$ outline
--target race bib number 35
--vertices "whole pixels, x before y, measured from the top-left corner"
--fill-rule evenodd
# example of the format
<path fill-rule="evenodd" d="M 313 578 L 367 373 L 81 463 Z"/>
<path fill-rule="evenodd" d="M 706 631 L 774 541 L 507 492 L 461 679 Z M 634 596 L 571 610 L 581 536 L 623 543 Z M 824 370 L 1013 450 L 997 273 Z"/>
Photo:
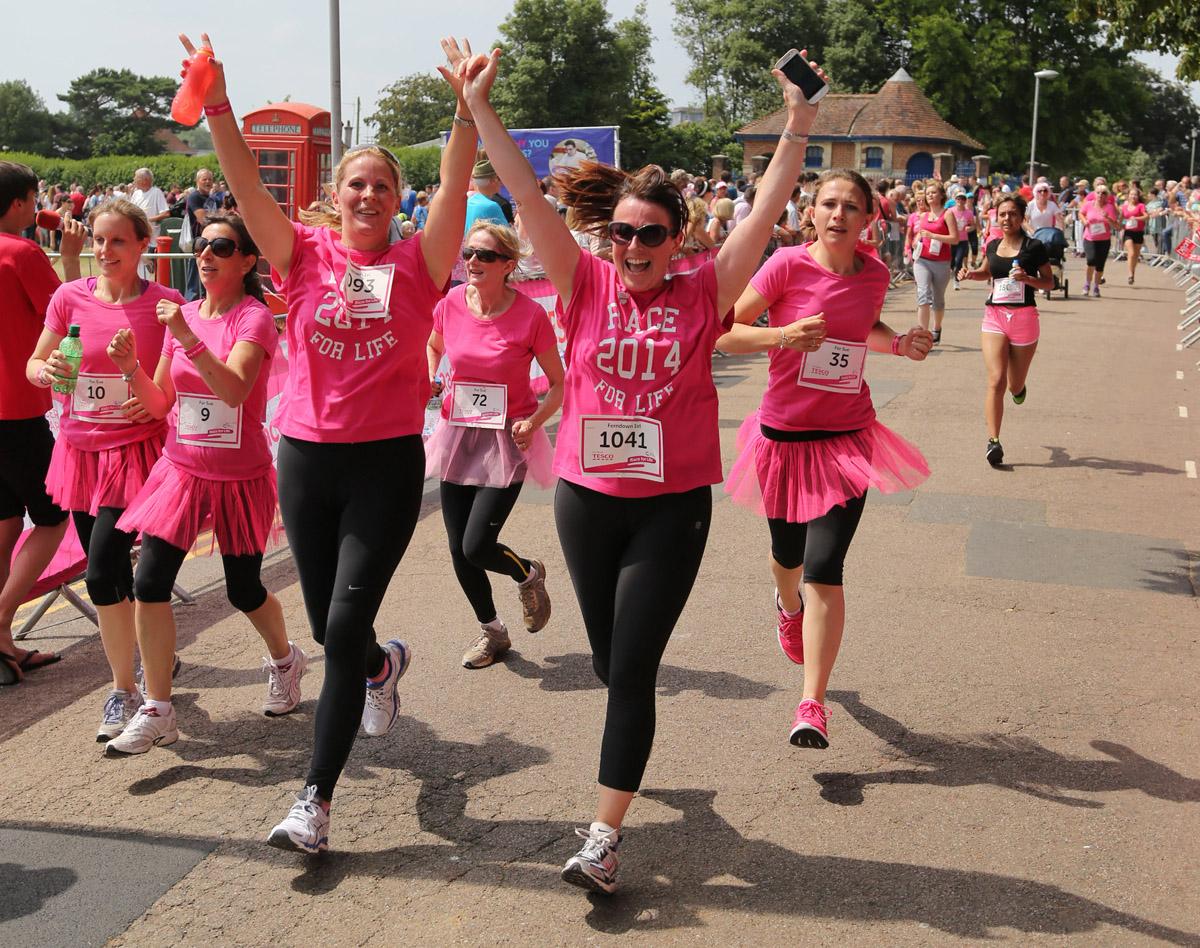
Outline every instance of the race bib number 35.
<path fill-rule="evenodd" d="M 88 375 L 80 373 L 72 397 L 71 414 L 74 418 L 92 423 L 113 424 L 131 424 L 122 411 L 122 405 L 131 397 L 128 383 L 124 382 L 121 375 Z"/>
<path fill-rule="evenodd" d="M 347 260 L 347 267 L 340 288 L 346 312 L 349 316 L 361 318 L 383 318 L 389 315 L 388 307 L 393 284 L 395 264 L 360 267 L 351 260 Z"/>
<path fill-rule="evenodd" d="M 800 372 L 796 382 L 800 386 L 839 393 L 856 394 L 862 390 L 863 372 L 867 349 L 867 344 L 827 338 L 817 351 L 803 354 Z"/>
<path fill-rule="evenodd" d="M 455 382 L 452 387 L 452 400 L 449 421 L 453 426 L 504 429 L 507 416 L 507 387 L 503 384 L 471 383 Z"/>
<path fill-rule="evenodd" d="M 233 408 L 214 396 L 201 396 L 178 393 L 178 416 L 177 439 L 180 443 L 203 447 L 224 448 L 237 448 L 241 446 L 242 423 L 242 406 Z"/>
<path fill-rule="evenodd" d="M 584 476 L 634 478 L 663 482 L 663 447 L 661 423 L 654 419 L 618 416 L 581 416 L 580 470 Z"/>

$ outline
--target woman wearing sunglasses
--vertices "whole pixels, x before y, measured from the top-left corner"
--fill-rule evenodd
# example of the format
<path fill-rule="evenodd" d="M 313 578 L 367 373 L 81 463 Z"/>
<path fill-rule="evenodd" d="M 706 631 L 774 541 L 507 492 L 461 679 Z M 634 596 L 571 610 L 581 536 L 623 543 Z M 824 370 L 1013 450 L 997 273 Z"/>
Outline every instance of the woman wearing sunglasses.
<path fill-rule="evenodd" d="M 143 701 L 136 683 L 133 578 L 130 554 L 136 535 L 118 528 L 119 517 L 141 489 L 162 450 L 167 423 L 152 416 L 131 390 L 129 377 L 117 371 L 105 348 L 117 330 L 131 330 L 143 351 L 158 352 L 165 333 L 155 314 L 160 302 L 183 303 L 175 290 L 141 278 L 139 262 L 149 243 L 152 229 L 143 210 L 122 198 L 98 206 L 89 217 L 99 275 L 64 284 L 55 293 L 47 309 L 45 327 L 27 367 L 27 376 L 34 385 L 48 389 L 57 378 L 69 378 L 74 372 L 58 348 L 73 323 L 78 326 L 83 355 L 72 393 L 56 396 L 63 406 L 60 427 L 47 477 L 47 492 L 60 508 L 71 511 L 79 538 L 88 558 L 86 580 L 89 596 L 97 611 L 102 643 L 113 677 L 95 740 L 104 743 L 120 734 Z"/>
<path fill-rule="evenodd" d="M 154 418 L 168 417 L 168 435 L 163 454 L 118 523 L 119 530 L 142 534 L 142 548 L 134 580 L 137 633 L 145 674 L 146 701 L 119 737 L 106 744 L 105 756 L 116 757 L 145 753 L 155 746 L 172 744 L 179 738 L 171 693 L 176 631 L 170 600 L 180 567 L 205 522 L 211 520 L 214 537 L 221 550 L 228 600 L 248 617 L 267 645 L 268 694 L 262 710 L 269 716 L 284 715 L 297 707 L 307 657 L 287 640 L 281 603 L 260 582 L 261 563 L 276 512 L 275 473 L 264 427 L 269 369 L 279 341 L 272 315 L 264 303 L 256 269 L 259 253 L 240 218 L 211 214 L 193 248 L 205 297 L 182 306 L 165 300 L 158 302 L 157 319 L 169 331 L 151 376 L 139 357 L 137 340 L 130 330 L 117 331 L 108 347 L 110 357 L 130 383 L 134 393 Z"/>
<path fill-rule="evenodd" d="M 480 634 L 461 659 L 464 668 L 486 668 L 512 646 L 507 629 L 497 612 L 487 571 L 505 575 L 517 583 L 525 627 L 530 632 L 540 631 L 550 619 L 551 603 L 545 589 L 545 567 L 541 561 L 521 557 L 498 540 L 528 475 L 543 488 L 552 483 L 552 450 L 542 425 L 557 411 L 562 401 L 563 371 L 552 326 L 542 305 L 507 285 L 521 255 L 518 237 L 511 228 L 480 220 L 469 231 L 462 254 L 466 264 L 466 282 L 452 289 L 434 310 L 434 327 L 428 343 L 428 363 L 434 391 L 443 393 L 441 420 L 426 446 L 426 475 L 440 478 L 441 505 L 455 573 L 480 625 Z M 540 407 L 530 385 L 530 364 L 536 359 L 551 386 Z M 445 386 L 436 376 L 444 354 L 449 359 L 451 374 Z"/>
<path fill-rule="evenodd" d="M 758 189 L 753 211 L 731 233 L 714 259 L 693 273 L 667 279 L 668 264 L 684 239 L 689 214 L 684 196 L 657 165 L 631 173 L 593 163 L 559 176 L 563 200 L 592 232 L 608 234 L 614 244 L 612 263 L 581 251 L 557 214 L 540 200 L 534 174 L 489 102 L 500 53 L 470 59 L 464 91 L 493 165 L 520 203 L 529 237 L 560 297 L 560 320 L 567 333 L 568 370 L 554 469 L 560 478 L 555 499 L 556 524 L 591 644 L 595 671 L 608 688 L 608 705 L 600 756 L 598 805 L 582 849 L 563 867 L 563 880 L 598 892 L 614 891 L 622 821 L 643 777 L 655 731 L 655 681 L 662 654 L 688 598 L 704 552 L 711 516 L 712 484 L 722 480 L 717 399 L 711 364 L 714 342 L 725 332 L 729 311 L 753 273 L 803 166 L 806 134 L 818 110 L 778 71 L 787 110 L 787 127 Z"/>
<path fill-rule="evenodd" d="M 348 151 L 333 171 L 332 207 L 301 215 L 304 223 L 290 222 L 263 183 L 227 97 L 222 63 L 212 59 L 213 80 L 204 106 L 220 164 L 255 244 L 273 265 L 290 306 L 286 325 L 289 371 L 276 422 L 282 434 L 278 457 L 280 505 L 314 638 L 325 647 L 325 678 L 315 714 L 313 755 L 302 792 L 286 818 L 269 833 L 269 844 L 311 854 L 328 848 L 329 804 L 361 725 L 369 736 L 386 735 L 398 720 L 398 683 L 410 661 L 411 649 L 397 638 L 379 646 L 373 625 L 384 594 L 412 536 L 420 510 L 425 464 L 421 434 L 430 388 L 425 356 L 434 307 L 441 297 L 462 244 L 467 187 L 477 141 L 454 69 L 464 55 L 454 40 L 442 40 L 450 68 L 438 68 L 457 93 L 458 109 L 441 162 L 442 187 L 430 206 L 425 228 L 412 239 L 389 243 L 389 225 L 400 208 L 401 170 L 392 153 L 373 145 Z M 186 37 L 180 37 L 190 56 L 195 51 Z"/>

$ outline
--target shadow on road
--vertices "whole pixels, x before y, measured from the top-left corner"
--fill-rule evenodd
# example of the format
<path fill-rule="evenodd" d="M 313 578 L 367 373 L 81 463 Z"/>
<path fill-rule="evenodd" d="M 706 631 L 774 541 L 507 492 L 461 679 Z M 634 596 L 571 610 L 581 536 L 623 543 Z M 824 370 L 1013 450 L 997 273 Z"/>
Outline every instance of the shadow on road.
<path fill-rule="evenodd" d="M 4 893 L 0 901 L 0 923 L 10 921 L 30 915 L 40 910 L 46 901 L 70 889 L 78 879 L 76 871 L 68 867 L 31 868 L 15 863 L 0 863 L 0 892 Z"/>
<path fill-rule="evenodd" d="M 1072 457 L 1065 448 L 1053 446 L 1043 446 L 1050 454 L 1050 460 L 1044 463 L 1019 462 L 1008 466 L 1012 468 L 1024 467 L 1037 468 L 1056 468 L 1081 467 L 1096 470 L 1112 471 L 1127 476 L 1137 476 L 1148 474 L 1182 475 L 1186 472 L 1181 468 L 1174 468 L 1143 462 L 1088 456 Z"/>
<path fill-rule="evenodd" d="M 829 692 L 829 698 L 842 706 L 855 721 L 899 752 L 903 766 L 871 773 L 830 772 L 813 774 L 824 800 L 847 807 L 864 803 L 864 790 L 871 785 L 901 784 L 952 787 L 983 785 L 999 787 L 1051 802 L 1082 808 L 1102 808 L 1103 802 L 1069 794 L 1138 790 L 1154 798 L 1177 803 L 1200 803 L 1200 782 L 1144 757 L 1124 745 L 1102 740 L 1091 741 L 1091 747 L 1112 759 L 1081 759 L 1049 750 L 1031 739 L 1016 735 L 989 734 L 949 736 L 910 731 L 902 723 L 862 703 L 856 692 Z"/>
<path fill-rule="evenodd" d="M 768 697 L 778 689 L 772 685 L 755 681 L 733 673 L 707 671 L 664 664 L 660 667 L 657 682 L 659 694 L 670 698 L 686 691 L 697 691 L 708 697 L 723 699 L 747 699 Z M 506 668 L 523 678 L 538 681 L 542 690 L 552 692 L 598 690 L 605 687 L 594 673 L 591 656 L 581 653 L 546 657 L 542 666 L 522 657 L 515 649 L 505 655 L 501 661 Z"/>

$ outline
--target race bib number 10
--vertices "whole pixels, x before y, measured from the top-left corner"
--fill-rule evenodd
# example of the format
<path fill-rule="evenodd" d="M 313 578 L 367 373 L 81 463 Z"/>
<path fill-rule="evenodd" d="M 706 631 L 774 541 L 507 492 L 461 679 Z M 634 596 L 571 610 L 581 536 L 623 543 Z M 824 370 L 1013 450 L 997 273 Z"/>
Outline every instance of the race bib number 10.
<path fill-rule="evenodd" d="M 817 351 L 804 353 L 797 384 L 804 387 L 839 393 L 856 394 L 861 391 L 867 344 L 827 338 Z"/>
<path fill-rule="evenodd" d="M 383 318 L 389 316 L 389 302 L 393 284 L 395 264 L 360 267 L 351 260 L 347 260 L 347 267 L 340 288 L 345 310 L 349 316 L 360 318 Z"/>
<path fill-rule="evenodd" d="M 616 416 L 581 416 L 580 470 L 586 476 L 644 479 L 663 483 L 663 450 L 661 422 L 647 418 Z"/>
<path fill-rule="evenodd" d="M 71 417 L 87 422 L 105 424 L 131 424 L 122 411 L 122 406 L 130 397 L 130 388 L 120 375 L 91 375 L 80 373 L 72 396 Z"/>

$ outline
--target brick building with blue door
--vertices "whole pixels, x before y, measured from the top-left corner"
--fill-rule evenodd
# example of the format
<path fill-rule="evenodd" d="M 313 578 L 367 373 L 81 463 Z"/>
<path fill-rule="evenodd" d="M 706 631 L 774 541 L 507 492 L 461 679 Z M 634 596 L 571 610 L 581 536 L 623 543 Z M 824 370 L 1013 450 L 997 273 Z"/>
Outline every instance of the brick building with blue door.
<path fill-rule="evenodd" d="M 938 116 L 937 110 L 904 69 L 899 69 L 877 93 L 857 94 L 829 93 L 824 97 L 807 146 L 806 170 L 819 173 L 830 168 L 850 168 L 871 179 L 885 178 L 912 181 L 933 176 L 936 171 L 945 180 L 953 173 L 972 173 L 982 177 L 990 173 L 984 145 Z M 734 136 L 744 147 L 743 172 L 762 171 L 776 147 L 786 119 L 786 108 L 756 119 L 739 129 Z"/>

